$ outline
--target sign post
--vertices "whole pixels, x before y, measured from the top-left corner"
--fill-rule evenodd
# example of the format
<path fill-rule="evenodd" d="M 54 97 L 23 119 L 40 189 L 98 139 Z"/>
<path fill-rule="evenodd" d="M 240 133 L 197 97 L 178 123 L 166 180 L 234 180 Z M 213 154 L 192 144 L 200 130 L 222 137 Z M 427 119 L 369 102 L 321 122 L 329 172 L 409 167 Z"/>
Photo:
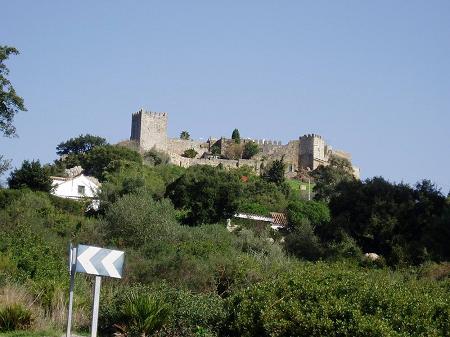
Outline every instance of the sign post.
<path fill-rule="evenodd" d="M 98 316 L 99 312 L 100 289 L 101 283 L 101 277 L 96 275 L 95 279 L 95 283 L 93 299 L 93 307 L 92 320 L 91 337 L 97 337 Z"/>
<path fill-rule="evenodd" d="M 90 274 L 96 276 L 94 289 L 93 304 L 92 320 L 91 337 L 97 337 L 99 307 L 101 280 L 101 276 L 106 276 L 116 278 L 122 278 L 124 257 L 124 252 L 122 251 L 106 249 L 92 246 L 78 245 L 78 247 L 71 249 L 71 262 L 73 261 L 70 268 L 71 274 L 71 282 L 69 298 L 69 308 L 67 328 L 67 332 L 66 337 L 70 337 L 71 322 L 72 314 L 73 291 L 75 272 L 80 272 Z"/>
<path fill-rule="evenodd" d="M 72 319 L 73 301 L 73 294 L 74 286 L 75 272 L 76 254 L 77 248 L 73 247 L 72 248 L 72 244 L 70 244 L 69 249 L 69 267 L 70 279 L 69 298 L 68 311 L 67 322 L 67 326 L 66 337 L 70 337 L 71 335 L 71 323 Z"/>

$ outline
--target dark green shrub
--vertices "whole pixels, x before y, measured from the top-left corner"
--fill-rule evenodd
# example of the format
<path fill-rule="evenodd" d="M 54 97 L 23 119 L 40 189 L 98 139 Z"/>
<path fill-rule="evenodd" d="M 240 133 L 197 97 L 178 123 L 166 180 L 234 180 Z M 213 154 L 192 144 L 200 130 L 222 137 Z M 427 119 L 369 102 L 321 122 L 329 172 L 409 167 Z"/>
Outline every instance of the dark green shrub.
<path fill-rule="evenodd" d="M 303 219 L 302 223 L 297 223 L 293 231 L 286 236 L 284 245 L 287 252 L 301 259 L 312 261 L 318 260 L 323 254 L 323 249 L 319 239 L 315 234 L 313 228 L 307 219 Z"/>
<path fill-rule="evenodd" d="M 57 197 L 58 196 L 49 195 L 49 198 L 52 204 L 58 209 L 64 211 L 68 213 L 82 216 L 84 213 L 87 207 L 87 202 L 80 201 L 63 198 Z"/>
<path fill-rule="evenodd" d="M 121 197 L 110 207 L 105 215 L 107 235 L 113 244 L 119 247 L 139 247 L 146 243 L 151 243 L 160 240 L 165 240 L 171 236 L 171 232 L 176 224 L 176 216 L 175 211 L 170 201 L 166 199 L 159 201 L 154 201 L 147 193 L 139 193 L 137 194 L 128 194 Z"/>
<path fill-rule="evenodd" d="M 182 156 L 188 158 L 195 158 L 197 156 L 198 152 L 192 148 L 190 149 L 185 150 Z"/>
<path fill-rule="evenodd" d="M 24 192 L 25 191 L 13 189 L 0 189 L 0 209 L 6 208 L 8 206 L 14 201 L 20 198 Z"/>
<path fill-rule="evenodd" d="M 252 141 L 248 142 L 246 142 L 243 148 L 242 157 L 244 159 L 250 159 L 254 156 L 259 153 L 260 150 L 259 145 Z"/>

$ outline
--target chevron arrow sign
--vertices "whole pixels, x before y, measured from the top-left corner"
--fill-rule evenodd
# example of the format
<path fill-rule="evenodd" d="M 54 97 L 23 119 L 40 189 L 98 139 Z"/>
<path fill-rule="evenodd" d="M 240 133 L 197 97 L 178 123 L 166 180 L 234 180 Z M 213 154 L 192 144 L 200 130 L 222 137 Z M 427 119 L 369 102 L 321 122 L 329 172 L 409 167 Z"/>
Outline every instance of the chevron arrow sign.
<path fill-rule="evenodd" d="M 80 272 L 94 275 L 118 278 L 122 278 L 122 273 L 124 258 L 124 252 L 122 251 L 106 249 L 92 246 L 78 245 L 77 251 L 76 272 Z"/>

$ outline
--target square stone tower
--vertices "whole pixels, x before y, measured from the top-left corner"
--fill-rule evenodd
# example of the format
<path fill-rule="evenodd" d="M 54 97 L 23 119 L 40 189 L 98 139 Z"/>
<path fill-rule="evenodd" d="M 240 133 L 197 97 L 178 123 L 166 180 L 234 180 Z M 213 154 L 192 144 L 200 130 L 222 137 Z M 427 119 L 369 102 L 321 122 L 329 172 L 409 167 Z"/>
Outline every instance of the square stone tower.
<path fill-rule="evenodd" d="M 299 150 L 299 166 L 304 169 L 308 169 L 312 170 L 316 169 L 320 165 L 327 165 L 329 158 L 329 150 L 327 145 L 324 140 L 320 135 L 312 134 L 308 134 L 300 137 Z"/>
<path fill-rule="evenodd" d="M 154 147 L 158 150 L 167 152 L 167 145 L 168 141 L 167 136 L 167 131 L 168 119 L 167 113 L 163 113 L 149 112 L 145 111 L 141 108 L 138 112 L 132 114 L 131 136 L 130 139 L 137 142 L 142 150 L 149 150 Z"/>

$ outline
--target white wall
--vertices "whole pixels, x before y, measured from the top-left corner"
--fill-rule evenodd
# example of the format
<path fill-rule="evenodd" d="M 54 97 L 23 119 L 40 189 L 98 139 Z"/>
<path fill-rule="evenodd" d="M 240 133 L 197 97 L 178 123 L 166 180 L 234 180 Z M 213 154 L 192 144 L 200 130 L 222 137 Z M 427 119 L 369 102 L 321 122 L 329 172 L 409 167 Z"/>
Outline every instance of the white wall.
<path fill-rule="evenodd" d="M 93 198 L 95 197 L 99 187 L 93 182 L 84 175 L 80 175 L 74 178 L 69 178 L 66 180 L 62 180 L 57 178 L 53 178 L 53 184 L 54 188 L 51 193 L 59 197 L 76 199 L 86 197 Z M 78 186 L 84 186 L 85 194 L 78 193 Z"/>

